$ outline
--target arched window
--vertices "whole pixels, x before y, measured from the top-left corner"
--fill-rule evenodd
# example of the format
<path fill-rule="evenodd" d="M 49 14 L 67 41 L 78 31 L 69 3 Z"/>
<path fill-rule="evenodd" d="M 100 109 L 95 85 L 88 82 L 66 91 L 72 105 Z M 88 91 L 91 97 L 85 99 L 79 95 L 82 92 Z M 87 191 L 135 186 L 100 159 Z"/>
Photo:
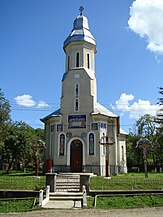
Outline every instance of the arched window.
<path fill-rule="evenodd" d="M 49 159 L 52 159 L 53 155 L 54 143 L 54 135 L 55 125 L 53 124 L 51 125 L 50 126 L 50 138 L 49 151 L 49 155 L 48 153 L 49 157 L 48 155 Z"/>
<path fill-rule="evenodd" d="M 64 134 L 60 134 L 59 137 L 59 154 L 60 156 L 64 156 L 65 152 L 65 144 L 66 140 L 65 139 L 65 135 Z"/>
<path fill-rule="evenodd" d="M 80 88 L 79 83 L 76 83 L 74 89 L 75 97 L 78 97 L 79 95 L 79 86 Z"/>
<path fill-rule="evenodd" d="M 76 55 L 76 67 L 79 67 L 80 57 L 79 52 L 77 52 Z"/>
<path fill-rule="evenodd" d="M 88 138 L 88 143 L 89 155 L 95 155 L 95 137 L 94 133 L 89 133 Z"/>
<path fill-rule="evenodd" d="M 90 69 L 90 55 L 91 54 L 87 53 L 87 68 Z"/>
<path fill-rule="evenodd" d="M 75 99 L 74 102 L 74 109 L 75 111 L 79 111 L 79 99 Z"/>
<path fill-rule="evenodd" d="M 69 71 L 70 67 L 70 56 L 67 56 L 67 68 Z"/>

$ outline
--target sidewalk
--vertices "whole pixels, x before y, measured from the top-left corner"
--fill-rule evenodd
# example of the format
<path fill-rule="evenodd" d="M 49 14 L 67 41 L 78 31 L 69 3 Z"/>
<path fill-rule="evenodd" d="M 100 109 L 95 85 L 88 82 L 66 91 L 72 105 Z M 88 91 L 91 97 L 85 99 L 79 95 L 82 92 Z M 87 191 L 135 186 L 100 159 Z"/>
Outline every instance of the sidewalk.
<path fill-rule="evenodd" d="M 61 200 L 57 200 L 53 201 L 49 201 L 43 208 L 54 209 L 81 209 L 81 201 L 74 201 L 76 202 L 69 200 L 63 200 L 65 201 Z"/>

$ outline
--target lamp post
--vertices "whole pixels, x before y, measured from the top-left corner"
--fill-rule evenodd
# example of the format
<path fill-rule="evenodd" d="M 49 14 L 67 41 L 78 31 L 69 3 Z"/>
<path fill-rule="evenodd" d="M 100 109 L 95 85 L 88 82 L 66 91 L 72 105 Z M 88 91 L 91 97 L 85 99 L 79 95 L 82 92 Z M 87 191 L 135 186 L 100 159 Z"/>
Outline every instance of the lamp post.
<path fill-rule="evenodd" d="M 46 148 L 45 144 L 42 140 L 38 140 L 37 143 L 32 146 L 33 151 L 34 149 L 35 155 L 35 177 L 38 178 L 39 166 L 39 152 L 45 150 Z"/>
<path fill-rule="evenodd" d="M 100 140 L 99 142 L 100 144 L 105 146 L 106 148 L 106 177 L 110 177 L 110 156 L 109 158 L 110 152 L 109 147 L 114 144 L 114 138 L 109 138 L 107 135 L 106 137 L 104 132 L 103 135 Z"/>
<path fill-rule="evenodd" d="M 148 178 L 148 167 L 147 169 L 148 165 L 147 156 L 148 152 L 152 146 L 152 144 L 150 140 L 146 138 L 141 138 L 137 143 L 136 148 L 142 148 L 143 150 L 144 165 L 144 168 L 145 178 Z"/>

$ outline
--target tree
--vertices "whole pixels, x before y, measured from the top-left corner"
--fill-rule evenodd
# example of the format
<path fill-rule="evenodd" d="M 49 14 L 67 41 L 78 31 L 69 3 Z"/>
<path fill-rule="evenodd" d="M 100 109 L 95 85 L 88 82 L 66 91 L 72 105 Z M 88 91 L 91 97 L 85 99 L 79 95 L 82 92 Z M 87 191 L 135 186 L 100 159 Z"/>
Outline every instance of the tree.
<path fill-rule="evenodd" d="M 8 125 L 10 122 L 11 121 L 10 114 L 11 111 L 9 101 L 5 98 L 4 94 L 0 88 L 0 147 L 2 147 L 4 141 L 7 135 L 7 129 Z"/>
<path fill-rule="evenodd" d="M 6 162 L 8 165 L 7 172 L 10 172 L 12 169 L 13 165 L 15 165 L 21 162 L 24 164 L 28 163 L 27 162 L 32 160 L 32 153 L 33 155 L 32 148 L 32 144 L 37 138 L 37 136 L 34 129 L 23 122 L 15 122 L 9 126 L 9 135 L 6 139 L 4 143 L 4 146 L 2 152 L 3 158 Z"/>
<path fill-rule="evenodd" d="M 152 137 L 156 132 L 156 119 L 155 117 L 148 114 L 145 115 L 140 117 L 136 123 L 136 124 L 138 131 L 137 131 L 139 136 L 149 137 L 147 138 L 152 139 Z"/>
<path fill-rule="evenodd" d="M 129 169 L 133 167 L 140 167 L 141 163 L 142 165 L 142 160 L 143 156 L 142 151 L 139 149 L 135 148 L 138 140 L 140 139 L 140 136 L 136 135 L 135 135 L 131 132 L 130 132 L 127 138 L 126 154 L 127 156 L 127 166 Z"/>
<path fill-rule="evenodd" d="M 163 89 L 161 86 L 159 89 L 159 94 L 161 94 L 161 97 L 157 99 L 160 101 L 158 103 L 160 108 L 157 113 L 157 117 L 156 121 L 159 125 L 159 128 L 157 129 L 161 130 L 159 131 L 163 133 Z"/>
<path fill-rule="evenodd" d="M 143 150 L 138 149 L 136 150 L 135 151 L 136 144 L 139 140 L 140 138 L 145 137 L 149 139 L 152 142 L 153 146 L 148 155 L 148 159 L 151 163 L 153 160 L 153 165 L 156 166 L 156 146 L 157 130 L 156 117 L 155 117 L 148 114 L 145 115 L 140 117 L 136 122 L 137 132 L 136 130 L 135 134 L 131 133 L 129 134 L 127 142 L 127 157 L 128 155 L 127 162 L 129 158 L 129 161 L 132 167 L 134 164 L 140 166 L 143 162 Z"/>
<path fill-rule="evenodd" d="M 160 166 L 163 167 L 163 89 L 161 86 L 159 89 L 159 94 L 161 94 L 161 97 L 158 98 L 159 102 L 158 103 L 160 108 L 159 109 L 157 113 L 156 122 L 158 124 L 157 131 L 157 138 L 155 144 L 156 142 L 155 150 L 156 154 L 156 158 L 157 162 L 158 162 L 162 165 Z"/>

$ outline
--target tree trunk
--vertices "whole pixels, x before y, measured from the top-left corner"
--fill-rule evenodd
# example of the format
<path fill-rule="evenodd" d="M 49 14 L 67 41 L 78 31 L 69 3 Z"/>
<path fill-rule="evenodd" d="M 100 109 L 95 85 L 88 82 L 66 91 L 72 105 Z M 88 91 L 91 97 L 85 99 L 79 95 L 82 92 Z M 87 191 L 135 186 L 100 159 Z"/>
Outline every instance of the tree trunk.
<path fill-rule="evenodd" d="M 9 164 L 6 172 L 8 175 L 12 170 L 12 168 L 14 160 L 12 159 L 13 160 L 9 160 Z"/>

